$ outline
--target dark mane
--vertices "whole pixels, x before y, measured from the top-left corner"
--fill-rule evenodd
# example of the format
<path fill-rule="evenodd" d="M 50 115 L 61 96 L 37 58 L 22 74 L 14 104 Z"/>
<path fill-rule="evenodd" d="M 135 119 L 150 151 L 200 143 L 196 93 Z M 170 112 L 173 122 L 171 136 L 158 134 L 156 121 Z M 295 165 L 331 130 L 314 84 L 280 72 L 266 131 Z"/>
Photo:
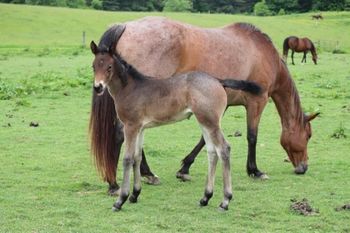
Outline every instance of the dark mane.
<path fill-rule="evenodd" d="M 130 64 L 125 61 L 119 54 L 116 54 L 116 59 L 118 59 L 124 67 L 125 68 L 125 72 L 130 75 L 133 79 L 138 81 L 142 81 L 150 79 L 154 79 L 154 78 L 147 76 L 138 71 L 137 69 Z"/>
<path fill-rule="evenodd" d="M 120 25 L 116 24 L 112 26 L 102 35 L 102 36 L 98 45 L 99 50 L 102 52 L 109 52 L 109 48 L 116 45 L 119 39 L 119 38 L 124 31 L 125 29 L 125 25 Z"/>
<path fill-rule="evenodd" d="M 266 34 L 264 33 L 257 27 L 252 24 L 248 23 L 238 22 L 240 23 L 233 24 L 240 29 L 253 33 L 263 35 L 265 39 L 271 43 L 272 43 L 272 41 L 270 37 Z"/>

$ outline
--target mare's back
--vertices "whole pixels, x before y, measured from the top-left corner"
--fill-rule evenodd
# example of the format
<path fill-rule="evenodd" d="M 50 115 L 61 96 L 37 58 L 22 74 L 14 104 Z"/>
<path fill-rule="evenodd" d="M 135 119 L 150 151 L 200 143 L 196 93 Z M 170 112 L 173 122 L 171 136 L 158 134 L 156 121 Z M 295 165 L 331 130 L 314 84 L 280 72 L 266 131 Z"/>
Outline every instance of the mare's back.
<path fill-rule="evenodd" d="M 147 17 L 139 20 L 128 22 L 125 30 L 117 45 L 117 50 L 126 60 L 144 74 L 158 78 L 167 78 L 174 74 L 195 70 L 203 71 L 219 78 L 232 78 L 247 79 L 254 68 L 262 62 L 267 64 L 276 63 L 276 57 L 279 58 L 277 51 L 269 40 L 257 29 L 253 26 L 242 24 L 234 24 L 221 28 L 205 29 L 171 20 L 161 17 Z"/>

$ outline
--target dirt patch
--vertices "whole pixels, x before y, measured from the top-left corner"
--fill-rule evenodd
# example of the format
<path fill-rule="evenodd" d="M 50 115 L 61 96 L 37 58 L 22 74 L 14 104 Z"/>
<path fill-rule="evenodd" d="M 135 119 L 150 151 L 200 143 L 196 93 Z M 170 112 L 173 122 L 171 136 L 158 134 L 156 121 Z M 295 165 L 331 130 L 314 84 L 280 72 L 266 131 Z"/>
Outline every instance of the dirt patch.
<path fill-rule="evenodd" d="M 292 203 L 290 207 L 290 208 L 292 211 L 301 215 L 307 216 L 311 215 L 315 215 L 319 214 L 319 211 L 316 209 L 312 208 L 307 199 L 305 198 L 304 198 L 300 201 L 295 200 L 297 199 L 291 199 Z"/>
<path fill-rule="evenodd" d="M 349 210 L 350 210 L 350 203 L 343 205 L 336 208 L 335 209 L 336 211 Z"/>
<path fill-rule="evenodd" d="M 30 122 L 29 126 L 32 127 L 38 127 L 39 125 L 39 123 L 37 122 Z"/>

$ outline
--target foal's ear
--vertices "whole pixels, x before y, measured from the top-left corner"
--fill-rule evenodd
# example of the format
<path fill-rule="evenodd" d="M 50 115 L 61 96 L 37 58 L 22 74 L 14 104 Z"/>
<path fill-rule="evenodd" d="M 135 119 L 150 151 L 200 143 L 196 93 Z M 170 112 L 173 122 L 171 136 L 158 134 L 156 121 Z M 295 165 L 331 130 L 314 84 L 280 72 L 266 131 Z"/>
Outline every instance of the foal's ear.
<path fill-rule="evenodd" d="M 114 55 L 116 50 L 115 45 L 115 43 L 112 43 L 108 49 L 108 51 L 111 57 L 112 56 Z"/>
<path fill-rule="evenodd" d="M 91 41 L 90 46 L 92 53 L 96 55 L 99 51 L 97 46 L 94 41 Z"/>
<path fill-rule="evenodd" d="M 320 116 L 320 112 L 315 112 L 317 113 L 314 113 L 310 115 L 309 114 L 306 118 L 307 121 L 311 121 L 317 117 L 319 114 Z"/>

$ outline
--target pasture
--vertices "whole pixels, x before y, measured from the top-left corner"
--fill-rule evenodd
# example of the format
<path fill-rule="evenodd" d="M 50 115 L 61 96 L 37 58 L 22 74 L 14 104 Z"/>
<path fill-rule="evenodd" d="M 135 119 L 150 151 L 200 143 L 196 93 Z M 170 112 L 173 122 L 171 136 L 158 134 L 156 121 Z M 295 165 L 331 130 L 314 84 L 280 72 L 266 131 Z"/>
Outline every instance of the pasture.
<path fill-rule="evenodd" d="M 337 207 L 350 203 L 349 171 L 350 127 L 350 39 L 344 34 L 350 30 L 350 12 L 323 12 L 325 20 L 317 22 L 311 20 L 311 14 L 305 14 L 259 18 L 254 16 L 193 14 L 104 12 L 98 11 L 0 4 L 0 176 L 0 232 L 263 232 L 350 232 L 349 220 L 350 210 L 335 211 Z M 108 25 L 138 18 L 146 15 L 162 15 L 200 26 L 213 27 L 240 21 L 253 23 L 269 35 L 280 53 L 283 39 L 290 35 L 307 36 L 316 42 L 319 53 L 318 65 L 314 66 L 308 53 L 306 64 L 300 64 L 302 54 L 295 54 L 295 66 L 288 60 L 288 66 L 299 92 L 305 112 L 321 111 L 321 116 L 312 122 L 313 136 L 309 144 L 309 169 L 305 175 L 295 176 L 291 163 L 284 162 L 286 155 L 279 142 L 281 129 L 279 116 L 272 100 L 265 108 L 260 125 L 257 150 L 257 161 L 259 166 L 271 179 L 264 181 L 251 179 L 246 175 L 245 168 L 247 148 L 245 111 L 243 107 L 230 107 L 222 121 L 223 131 L 232 147 L 231 158 L 231 167 L 234 198 L 228 212 L 222 213 L 217 210 L 221 197 L 221 167 L 217 172 L 214 196 L 207 207 L 201 208 L 198 204 L 202 194 L 207 172 L 207 160 L 205 151 L 201 152 L 191 169 L 192 181 L 180 182 L 174 177 L 181 160 L 197 142 L 200 132 L 195 119 L 145 131 L 145 149 L 150 168 L 162 179 L 159 186 L 144 185 L 137 204 L 126 203 L 122 211 L 117 213 L 110 211 L 115 198 L 106 195 L 107 185 L 102 182 L 95 169 L 89 150 L 88 125 L 91 102 L 92 76 L 91 64 L 93 56 L 88 48 L 82 47 L 82 32 L 86 31 L 86 45 L 93 39 L 97 41 Z M 290 210 L 291 199 L 301 200 L 307 198 L 311 206 L 317 210 L 314 215 L 304 216 Z M 332 53 L 335 43 L 344 54 Z M 243 132 L 241 137 L 233 137 L 236 131 Z M 118 172 L 118 180 L 122 178 L 121 167 Z M 39 123 L 38 127 L 30 127 L 31 123 Z"/>

